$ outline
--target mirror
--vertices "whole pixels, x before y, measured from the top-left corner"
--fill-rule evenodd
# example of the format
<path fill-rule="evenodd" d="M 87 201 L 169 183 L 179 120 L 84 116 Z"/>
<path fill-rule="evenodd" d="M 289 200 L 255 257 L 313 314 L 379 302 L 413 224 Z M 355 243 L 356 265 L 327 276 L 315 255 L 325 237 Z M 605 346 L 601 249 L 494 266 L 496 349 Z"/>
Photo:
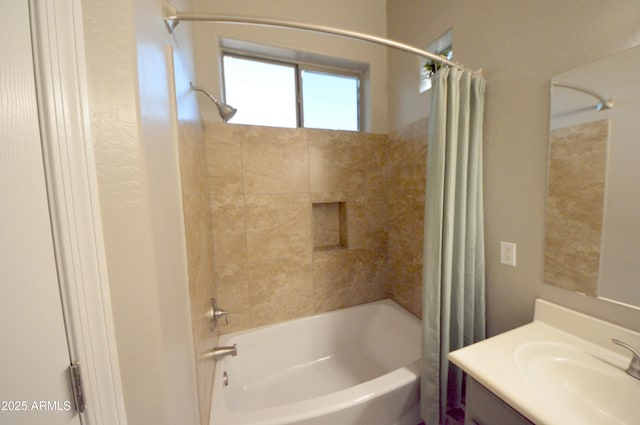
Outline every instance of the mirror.
<path fill-rule="evenodd" d="M 640 45 L 595 62 L 554 76 L 551 82 L 550 130 L 545 227 L 544 278 L 546 283 L 588 295 L 640 307 Z"/>

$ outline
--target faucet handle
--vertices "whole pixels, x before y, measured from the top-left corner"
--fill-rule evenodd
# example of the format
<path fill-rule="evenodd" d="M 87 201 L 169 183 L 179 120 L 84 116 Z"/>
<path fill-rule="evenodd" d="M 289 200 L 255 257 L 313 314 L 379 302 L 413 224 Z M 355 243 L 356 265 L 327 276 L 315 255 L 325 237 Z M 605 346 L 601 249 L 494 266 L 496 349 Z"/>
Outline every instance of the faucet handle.
<path fill-rule="evenodd" d="M 626 371 L 626 373 L 635 378 L 640 380 L 640 352 L 631 346 L 624 342 L 616 339 L 612 339 L 612 342 L 623 347 L 627 349 L 632 353 L 633 357 Z"/>
<path fill-rule="evenodd" d="M 230 320 L 228 314 L 229 312 L 225 309 L 217 308 L 219 309 L 215 309 L 213 314 L 216 318 L 217 319 L 221 319 L 219 318 L 224 317 L 225 319 L 225 324 L 228 325 L 230 324 Z"/>
<path fill-rule="evenodd" d="M 217 324 L 219 318 L 224 317 L 226 325 L 230 325 L 230 320 L 228 315 L 229 313 L 227 310 L 219 308 L 217 304 L 217 300 L 214 298 L 210 298 L 210 308 L 208 313 L 208 317 L 210 321 L 210 327 L 211 331 L 215 331 Z"/>

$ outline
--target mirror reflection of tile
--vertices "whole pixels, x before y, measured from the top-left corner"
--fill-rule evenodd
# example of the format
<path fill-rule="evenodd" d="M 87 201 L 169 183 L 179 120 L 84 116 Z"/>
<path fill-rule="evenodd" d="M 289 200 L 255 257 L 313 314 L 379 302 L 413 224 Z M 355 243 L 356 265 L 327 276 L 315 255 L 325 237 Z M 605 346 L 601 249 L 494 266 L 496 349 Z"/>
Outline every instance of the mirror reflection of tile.
<path fill-rule="evenodd" d="M 607 144 L 609 129 L 609 120 L 603 120 L 552 130 L 549 151 L 549 167 L 545 233 L 544 272 L 545 281 L 563 288 L 593 296 L 597 295 L 605 185 Z"/>
<path fill-rule="evenodd" d="M 640 86 L 637 82 L 637 71 L 640 67 L 640 44 L 555 75 L 551 79 L 550 130 L 545 242 L 545 283 L 599 298 L 640 307 L 640 265 L 636 254 L 640 248 L 640 198 L 636 183 L 640 180 L 640 145 L 637 140 L 640 129 Z"/>

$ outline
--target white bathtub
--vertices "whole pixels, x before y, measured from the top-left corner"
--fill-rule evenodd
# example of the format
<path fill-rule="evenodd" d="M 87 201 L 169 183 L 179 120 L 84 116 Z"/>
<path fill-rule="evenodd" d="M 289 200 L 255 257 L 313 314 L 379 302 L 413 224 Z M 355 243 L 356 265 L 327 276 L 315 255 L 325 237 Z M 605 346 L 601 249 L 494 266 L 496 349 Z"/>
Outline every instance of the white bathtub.
<path fill-rule="evenodd" d="M 420 321 L 389 299 L 372 303 L 221 336 L 219 345 L 237 345 L 238 355 L 217 361 L 210 425 L 415 425 L 420 422 L 418 403 L 420 340 Z M 229 385 L 224 385 L 223 375 L 226 371 Z"/>

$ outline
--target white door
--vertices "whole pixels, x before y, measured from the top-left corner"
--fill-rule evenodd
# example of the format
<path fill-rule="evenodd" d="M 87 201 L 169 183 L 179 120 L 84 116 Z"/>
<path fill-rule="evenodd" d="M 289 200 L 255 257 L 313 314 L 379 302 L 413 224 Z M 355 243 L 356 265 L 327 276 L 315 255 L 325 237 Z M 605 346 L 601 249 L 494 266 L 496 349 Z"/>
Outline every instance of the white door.
<path fill-rule="evenodd" d="M 74 410 L 67 370 L 70 359 L 57 276 L 43 165 L 35 87 L 28 2 L 24 0 L 3 2 L 3 23 L 0 27 L 0 144 L 0 424 L 22 425 L 36 425 L 81 424 L 80 416 Z"/>

